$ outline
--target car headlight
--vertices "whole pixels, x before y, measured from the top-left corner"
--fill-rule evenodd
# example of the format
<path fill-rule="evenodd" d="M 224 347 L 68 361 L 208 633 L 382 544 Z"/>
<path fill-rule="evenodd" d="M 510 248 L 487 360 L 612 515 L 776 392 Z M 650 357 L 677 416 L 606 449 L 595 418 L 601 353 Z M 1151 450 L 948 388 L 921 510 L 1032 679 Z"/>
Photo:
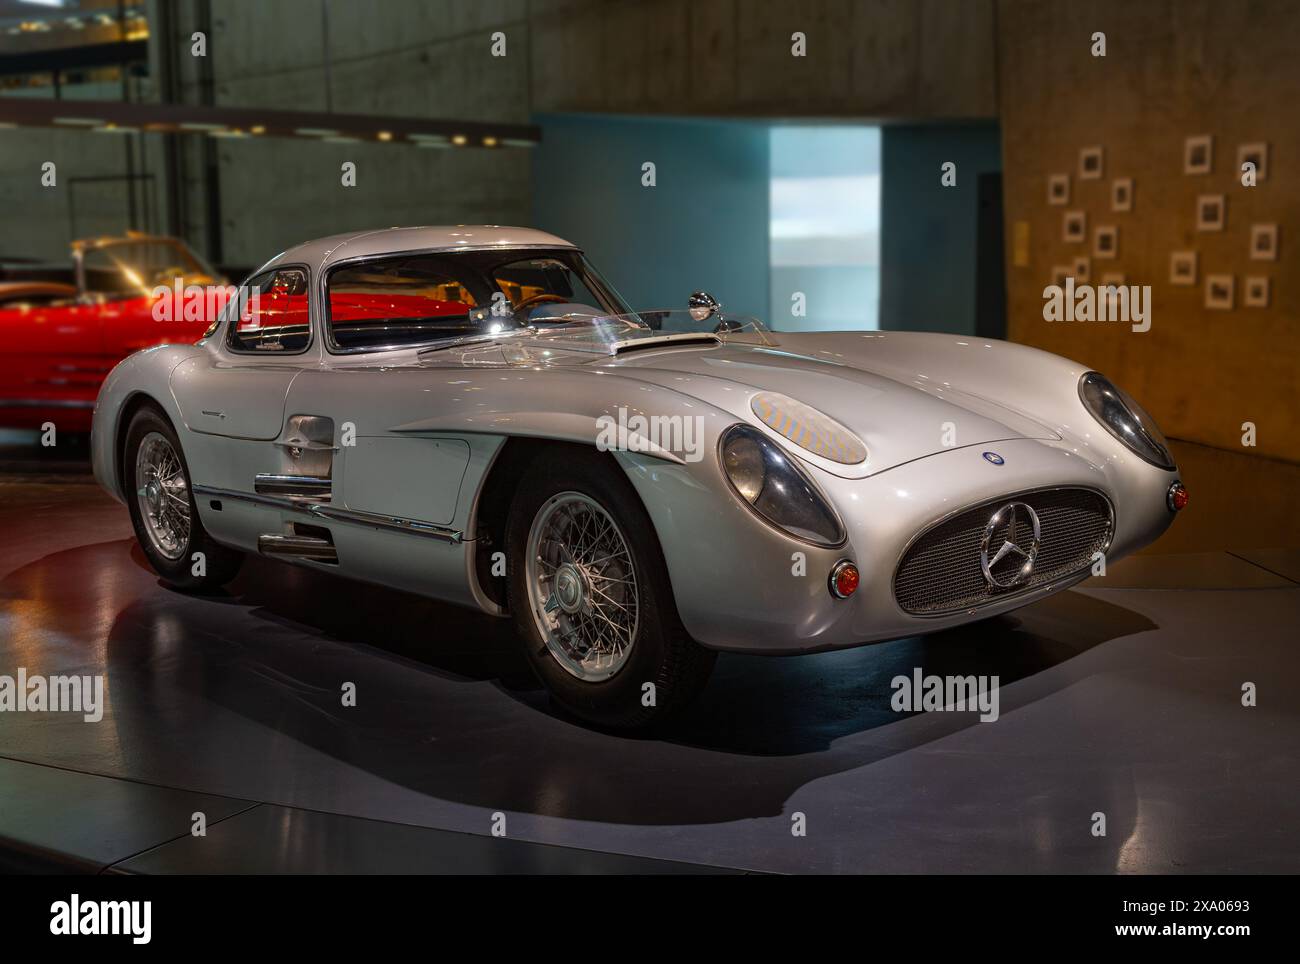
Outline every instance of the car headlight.
<path fill-rule="evenodd" d="M 1166 440 L 1149 414 L 1133 399 L 1098 372 L 1090 371 L 1083 375 L 1079 384 L 1079 395 L 1086 408 L 1108 431 L 1144 460 L 1165 470 L 1175 470 L 1175 465 Z"/>
<path fill-rule="evenodd" d="M 836 546 L 843 542 L 845 535 L 840 520 L 813 483 L 777 445 L 752 426 L 737 423 L 724 432 L 720 445 L 720 456 L 724 472 L 738 496 L 766 521 L 800 539 L 822 546 Z"/>

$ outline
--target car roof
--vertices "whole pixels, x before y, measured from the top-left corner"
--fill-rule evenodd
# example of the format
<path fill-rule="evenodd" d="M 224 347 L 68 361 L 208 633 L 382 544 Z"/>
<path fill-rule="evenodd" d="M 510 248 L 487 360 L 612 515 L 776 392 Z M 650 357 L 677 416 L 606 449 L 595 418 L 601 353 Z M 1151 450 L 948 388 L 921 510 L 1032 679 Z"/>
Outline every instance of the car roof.
<path fill-rule="evenodd" d="M 259 272 L 280 264 L 306 264 L 317 270 L 346 259 L 410 251 L 442 251 L 521 247 L 575 248 L 570 242 L 545 232 L 530 228 L 493 225 L 437 226 L 398 227 L 333 235 L 296 245 L 278 255 L 262 267 Z"/>

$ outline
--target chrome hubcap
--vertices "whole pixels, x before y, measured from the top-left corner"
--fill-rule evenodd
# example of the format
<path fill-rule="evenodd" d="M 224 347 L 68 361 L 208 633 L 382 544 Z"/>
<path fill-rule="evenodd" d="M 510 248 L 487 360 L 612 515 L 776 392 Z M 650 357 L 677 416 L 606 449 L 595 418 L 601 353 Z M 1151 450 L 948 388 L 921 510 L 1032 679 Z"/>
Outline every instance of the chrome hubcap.
<path fill-rule="evenodd" d="M 534 620 L 549 652 L 566 671 L 580 679 L 593 682 L 608 679 L 624 667 L 637 632 L 638 593 L 635 571 L 626 541 L 611 516 L 593 499 L 579 492 L 564 492 L 551 497 L 539 510 L 530 529 L 526 550 L 527 582 Z"/>
<path fill-rule="evenodd" d="M 150 432 L 141 442 L 137 451 L 136 468 L 137 500 L 144 527 L 154 550 L 167 559 L 179 559 L 187 549 L 190 534 L 190 510 L 189 487 L 180 460 L 169 441 L 160 433 Z"/>
<path fill-rule="evenodd" d="M 557 570 L 554 579 L 556 601 L 564 613 L 573 614 L 581 611 L 585 602 L 585 595 L 583 582 L 584 578 L 576 566 L 567 563 Z"/>

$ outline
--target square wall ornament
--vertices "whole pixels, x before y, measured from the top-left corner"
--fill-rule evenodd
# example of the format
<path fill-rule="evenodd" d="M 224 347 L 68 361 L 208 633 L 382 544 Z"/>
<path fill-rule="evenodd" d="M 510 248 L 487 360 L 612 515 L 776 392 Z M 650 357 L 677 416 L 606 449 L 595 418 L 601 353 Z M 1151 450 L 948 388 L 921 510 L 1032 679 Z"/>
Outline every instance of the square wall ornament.
<path fill-rule="evenodd" d="M 1070 177 L 1068 173 L 1048 175 L 1048 204 L 1055 206 L 1065 205 L 1069 202 L 1070 194 Z"/>
<path fill-rule="evenodd" d="M 1223 194 L 1215 195 L 1201 195 L 1197 197 L 1196 218 L 1196 230 L 1204 232 L 1218 232 L 1223 231 L 1226 223 L 1226 200 Z"/>
<path fill-rule="evenodd" d="M 1205 134 L 1186 137 L 1184 151 L 1184 175 L 1205 175 L 1212 173 L 1213 147 L 1213 135 Z"/>
<path fill-rule="evenodd" d="M 1252 225 L 1250 244 L 1250 260 L 1276 261 L 1278 257 L 1278 225 L 1274 223 Z"/>
<path fill-rule="evenodd" d="M 1062 238 L 1065 243 L 1082 243 L 1086 241 L 1086 231 L 1087 219 L 1086 212 L 1078 210 L 1066 212 L 1063 216 Z"/>
<path fill-rule="evenodd" d="M 1235 277 L 1230 274 L 1206 275 L 1204 304 L 1205 308 L 1215 310 L 1230 310 L 1234 308 Z"/>
<path fill-rule="evenodd" d="M 1104 165 L 1104 147 L 1098 145 L 1082 148 L 1080 152 L 1079 163 L 1079 179 L 1084 180 L 1100 179 L 1103 175 Z"/>
<path fill-rule="evenodd" d="M 1251 143 L 1239 145 L 1237 157 L 1237 174 L 1239 178 L 1244 178 L 1247 173 L 1247 164 L 1253 165 L 1253 176 L 1256 183 L 1264 182 L 1267 178 L 1268 166 L 1268 144 L 1264 142 Z"/>
<path fill-rule="evenodd" d="M 1090 258 L 1081 256 L 1074 259 L 1073 272 L 1073 277 L 1077 283 L 1090 283 Z"/>
<path fill-rule="evenodd" d="M 1271 290 L 1270 278 L 1266 276 L 1250 276 L 1245 279 L 1243 302 L 1245 306 L 1265 308 L 1269 305 Z"/>
<path fill-rule="evenodd" d="M 1093 257 L 1100 259 L 1115 259 L 1118 255 L 1118 227 L 1111 225 L 1095 227 L 1094 236 Z"/>
<path fill-rule="evenodd" d="M 1170 254 L 1170 284 L 1184 286 L 1194 286 L 1197 281 L 1197 275 L 1198 259 L 1196 251 L 1177 251 Z"/>
<path fill-rule="evenodd" d="M 1117 178 L 1112 181 L 1111 210 L 1115 212 L 1130 212 L 1133 208 L 1133 193 L 1134 185 L 1133 178 Z"/>

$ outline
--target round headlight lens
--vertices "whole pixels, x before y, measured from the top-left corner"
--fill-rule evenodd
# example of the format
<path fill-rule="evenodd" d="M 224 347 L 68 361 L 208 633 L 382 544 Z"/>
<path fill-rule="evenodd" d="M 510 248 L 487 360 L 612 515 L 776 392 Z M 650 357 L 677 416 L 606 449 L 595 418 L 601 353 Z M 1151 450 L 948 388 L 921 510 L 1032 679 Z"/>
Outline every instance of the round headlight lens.
<path fill-rule="evenodd" d="M 729 479 L 743 498 L 752 505 L 761 494 L 765 481 L 766 473 L 763 452 L 758 442 L 752 438 L 737 434 L 723 448 L 724 466 Z"/>
<path fill-rule="evenodd" d="M 800 539 L 820 545 L 837 546 L 844 540 L 844 532 L 837 516 L 812 482 L 777 445 L 752 426 L 737 424 L 728 429 L 721 439 L 720 454 L 724 472 L 738 496 L 767 521 Z"/>
<path fill-rule="evenodd" d="M 1173 470 L 1175 465 L 1166 440 L 1150 415 L 1132 398 L 1099 373 L 1087 372 L 1082 376 L 1079 386 L 1080 398 L 1087 409 L 1108 431 L 1136 454 L 1150 463 L 1166 470 Z"/>

